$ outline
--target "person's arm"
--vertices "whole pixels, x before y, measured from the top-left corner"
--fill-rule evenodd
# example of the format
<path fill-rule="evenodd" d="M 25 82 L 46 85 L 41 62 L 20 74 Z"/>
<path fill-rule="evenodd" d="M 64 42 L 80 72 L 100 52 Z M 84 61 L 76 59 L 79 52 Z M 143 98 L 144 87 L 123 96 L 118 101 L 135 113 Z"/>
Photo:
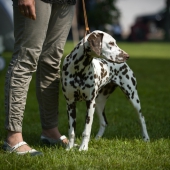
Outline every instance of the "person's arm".
<path fill-rule="evenodd" d="M 35 4 L 35 0 L 18 0 L 18 6 L 20 11 L 23 16 L 24 14 L 24 16 L 34 20 L 36 19 Z"/>

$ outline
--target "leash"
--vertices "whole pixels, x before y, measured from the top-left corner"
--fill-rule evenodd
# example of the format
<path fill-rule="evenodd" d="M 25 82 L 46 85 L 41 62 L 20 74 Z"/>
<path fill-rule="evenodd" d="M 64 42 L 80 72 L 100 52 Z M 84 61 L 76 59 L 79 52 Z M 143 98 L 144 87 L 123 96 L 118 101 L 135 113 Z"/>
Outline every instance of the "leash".
<path fill-rule="evenodd" d="M 85 42 L 85 39 L 86 35 L 90 33 L 90 30 L 88 26 L 87 16 L 86 11 L 85 4 L 84 0 L 82 0 L 83 8 L 84 17 L 85 23 L 85 32 L 83 42 L 84 50 L 85 52 L 85 44 L 84 46 Z"/>
<path fill-rule="evenodd" d="M 85 32 L 84 39 L 85 37 L 88 33 L 90 33 L 90 30 L 88 26 L 87 16 L 86 11 L 85 4 L 84 0 L 82 0 L 83 8 L 84 15 L 85 25 Z"/>

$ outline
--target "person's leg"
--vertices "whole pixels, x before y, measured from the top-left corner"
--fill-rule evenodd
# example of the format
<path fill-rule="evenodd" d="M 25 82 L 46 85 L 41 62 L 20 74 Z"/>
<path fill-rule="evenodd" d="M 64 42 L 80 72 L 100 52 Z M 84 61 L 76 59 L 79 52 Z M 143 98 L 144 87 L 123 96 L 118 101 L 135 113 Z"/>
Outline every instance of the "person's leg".
<path fill-rule="evenodd" d="M 42 126 L 43 132 L 42 130 L 42 134 L 50 138 L 57 139 L 61 136 L 60 132 L 59 132 L 57 127 L 58 121 L 59 93 L 60 71 L 60 64 L 63 53 L 64 46 L 70 29 L 74 13 L 75 6 L 69 5 L 64 5 L 52 4 L 52 11 L 48 29 L 46 39 L 43 46 L 42 52 L 40 56 L 38 65 L 36 79 L 37 77 L 37 96 L 39 104 L 40 114 Z"/>
<path fill-rule="evenodd" d="M 37 17 L 35 21 L 29 19 L 22 16 L 17 5 L 18 1 L 14 0 L 13 9 L 14 7 L 14 29 L 15 43 L 13 55 L 6 75 L 5 92 L 5 107 L 6 117 L 5 128 L 8 130 L 7 139 L 6 139 L 10 146 L 13 146 L 19 142 L 23 141 L 22 134 L 22 127 L 23 113 L 25 109 L 27 94 L 30 82 L 32 77 L 32 73 L 36 71 L 38 61 L 46 35 L 47 30 L 50 16 L 51 14 L 51 5 L 40 0 L 35 0 L 36 6 L 36 15 Z M 28 150 L 30 147 L 24 145 L 19 148 L 22 150 Z"/>

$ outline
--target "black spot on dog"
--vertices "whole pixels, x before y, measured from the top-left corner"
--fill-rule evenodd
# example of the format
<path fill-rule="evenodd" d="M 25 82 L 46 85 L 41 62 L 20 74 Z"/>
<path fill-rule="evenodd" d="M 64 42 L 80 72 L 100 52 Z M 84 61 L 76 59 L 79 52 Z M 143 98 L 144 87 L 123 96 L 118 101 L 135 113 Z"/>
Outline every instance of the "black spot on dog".
<path fill-rule="evenodd" d="M 132 76 L 131 79 L 133 86 L 137 85 L 136 84 L 136 82 L 134 78 Z"/>
<path fill-rule="evenodd" d="M 77 55 L 77 53 L 75 53 L 72 58 L 73 58 L 74 61 Z"/>
<path fill-rule="evenodd" d="M 114 68 L 114 72 L 116 76 L 118 75 L 119 71 L 115 69 Z"/>
<path fill-rule="evenodd" d="M 91 101 L 89 99 L 87 102 L 86 100 L 86 106 L 88 110 L 90 107 Z"/>
<path fill-rule="evenodd" d="M 66 71 L 70 63 L 68 63 L 63 66 L 63 71 Z"/>
<path fill-rule="evenodd" d="M 89 124 L 90 122 L 90 118 L 87 114 L 86 119 L 86 124 Z"/>
<path fill-rule="evenodd" d="M 90 84 L 86 84 L 84 85 L 88 88 L 92 87 L 94 86 L 88 85 Z"/>
<path fill-rule="evenodd" d="M 81 62 L 81 60 L 85 59 L 84 58 L 84 55 L 82 55 L 79 59 L 75 60 L 74 64 L 76 65 Z"/>
<path fill-rule="evenodd" d="M 108 71 L 104 70 L 104 68 L 101 68 L 101 76 L 102 80 L 107 74 L 107 72 Z"/>
<path fill-rule="evenodd" d="M 126 78 L 129 79 L 129 75 L 127 73 Z"/>
<path fill-rule="evenodd" d="M 128 98 L 129 100 L 130 98 L 130 93 L 126 90 L 125 89 L 125 93 Z"/>
<path fill-rule="evenodd" d="M 76 90 L 74 93 L 74 98 L 77 99 L 79 98 L 79 94 Z"/>
<path fill-rule="evenodd" d="M 123 86 L 125 84 L 122 82 L 120 82 L 120 85 Z"/>
<path fill-rule="evenodd" d="M 74 120 L 76 117 L 76 112 L 75 107 L 75 103 L 72 104 L 67 107 L 69 108 L 67 109 L 72 110 L 70 114 L 70 115 Z"/>
<path fill-rule="evenodd" d="M 120 66 L 120 71 L 122 71 L 122 70 L 127 68 L 128 67 L 124 64 L 121 68 Z"/>
<path fill-rule="evenodd" d="M 103 66 L 103 64 L 101 63 L 99 63 L 102 68 Z"/>
<path fill-rule="evenodd" d="M 62 86 L 63 93 L 64 92 L 66 92 L 65 88 Z"/>
<path fill-rule="evenodd" d="M 74 88 L 76 89 L 76 87 L 74 83 L 74 81 L 70 81 L 70 85 Z"/>
<path fill-rule="evenodd" d="M 76 121 L 74 120 L 72 124 L 72 126 L 75 130 L 76 128 Z"/>
<path fill-rule="evenodd" d="M 108 65 L 108 64 L 105 60 L 101 60 L 101 61 L 104 65 Z M 114 64 L 114 63 L 113 62 L 113 64 Z"/>
<path fill-rule="evenodd" d="M 65 71 L 65 75 L 66 77 L 69 73 L 70 72 Z"/>
<path fill-rule="evenodd" d="M 131 91 L 131 88 L 128 84 L 127 86 L 129 90 L 130 89 Z"/>
<path fill-rule="evenodd" d="M 95 90 L 94 88 L 91 94 L 92 94 L 92 99 L 91 99 L 92 101 L 95 97 Z"/>
<path fill-rule="evenodd" d="M 131 97 L 131 99 L 134 99 L 134 92 L 133 90 Z"/>
<path fill-rule="evenodd" d="M 86 99 L 88 97 L 84 94 L 86 93 L 82 93 L 83 98 Z"/>
<path fill-rule="evenodd" d="M 88 57 L 85 57 L 83 64 L 85 66 L 90 65 L 91 62 L 93 58 L 89 55 L 86 56 Z"/>
<path fill-rule="evenodd" d="M 125 69 L 122 73 L 124 76 L 128 71 L 128 69 Z"/>
<path fill-rule="evenodd" d="M 77 65 L 73 68 L 76 70 L 79 70 L 79 65 Z"/>

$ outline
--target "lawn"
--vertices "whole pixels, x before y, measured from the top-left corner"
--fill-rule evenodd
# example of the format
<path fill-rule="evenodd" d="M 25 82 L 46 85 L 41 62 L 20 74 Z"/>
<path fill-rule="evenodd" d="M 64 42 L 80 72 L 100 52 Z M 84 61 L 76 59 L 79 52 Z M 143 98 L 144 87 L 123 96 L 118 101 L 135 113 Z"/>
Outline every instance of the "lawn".
<path fill-rule="evenodd" d="M 91 141 L 89 143 L 89 150 L 86 152 L 79 152 L 78 149 L 67 151 L 60 147 L 44 147 L 40 142 L 40 138 L 41 130 L 38 107 L 35 94 L 35 74 L 33 76 L 28 95 L 23 125 L 23 132 L 24 140 L 28 142 L 34 148 L 43 152 L 44 156 L 40 157 L 20 156 L 13 154 L 8 154 L 0 150 L 0 170 L 28 170 L 35 170 L 39 169 L 52 170 L 56 169 L 71 170 L 135 170 L 170 170 L 170 82 L 170 43 L 150 43 L 127 43 L 121 42 L 117 44 L 129 54 L 130 58 L 127 62 L 134 72 L 138 82 L 138 92 L 140 97 L 142 108 L 142 112 L 145 117 L 149 135 L 151 140 L 147 143 L 142 141 L 140 125 L 135 111 L 130 103 L 125 97 L 121 90 L 117 89 L 110 97 L 106 106 L 106 113 L 109 124 L 103 138 L 97 141 L 93 139 L 98 129 L 98 118 L 94 114 L 94 121 L 92 129 Z M 0 72 L 0 114 L 1 112 L 0 121 L 1 121 L 0 128 L 0 142 L 1 146 L 5 137 L 4 125 L 4 80 L 6 69 Z M 81 136 L 84 126 L 84 120 L 86 111 L 84 102 L 77 103 L 77 118 L 76 141 L 79 145 L 81 141 Z M 59 128 L 62 134 L 68 135 L 67 126 L 66 103 L 61 91 L 60 89 L 60 103 Z M 64 56 L 72 50 L 73 46 L 72 42 L 68 42 L 65 47 Z M 4 52 L 3 55 L 8 65 L 11 56 L 11 52 Z"/>

